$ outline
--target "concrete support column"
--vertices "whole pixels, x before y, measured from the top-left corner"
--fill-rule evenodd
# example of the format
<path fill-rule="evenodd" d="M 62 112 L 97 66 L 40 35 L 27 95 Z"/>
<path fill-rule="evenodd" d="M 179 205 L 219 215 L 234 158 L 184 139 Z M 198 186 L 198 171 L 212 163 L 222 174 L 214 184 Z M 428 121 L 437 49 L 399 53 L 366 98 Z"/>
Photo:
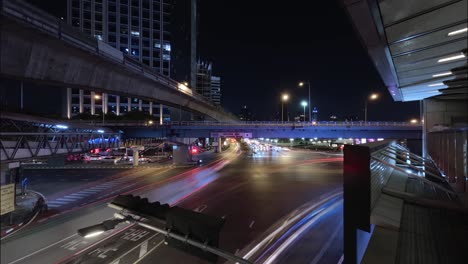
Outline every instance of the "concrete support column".
<path fill-rule="evenodd" d="M 138 164 L 139 156 L 139 151 L 136 149 L 134 149 L 133 152 L 133 166 L 138 166 L 139 162 Z"/>
<path fill-rule="evenodd" d="M 79 91 L 79 113 L 83 113 L 84 111 L 84 92 L 81 88 Z"/>
<path fill-rule="evenodd" d="M 116 97 L 116 115 L 119 116 L 120 114 L 120 97 L 118 94 Z"/>
<path fill-rule="evenodd" d="M 127 99 L 127 104 L 128 104 L 127 108 L 127 112 L 130 112 L 132 108 L 131 107 L 131 99 L 129 96 Z"/>
<path fill-rule="evenodd" d="M 102 96 L 102 110 L 103 114 L 107 114 L 108 110 L 108 95 L 107 93 L 103 93 Z"/>
<path fill-rule="evenodd" d="M 68 119 L 71 119 L 72 111 L 72 90 L 71 88 L 67 88 L 66 95 L 66 115 Z"/>
<path fill-rule="evenodd" d="M 91 115 L 95 115 L 95 92 L 91 92 Z"/>
<path fill-rule="evenodd" d="M 139 111 L 142 111 L 143 110 L 142 105 L 142 99 L 139 99 L 138 108 Z"/>
<path fill-rule="evenodd" d="M 163 104 L 160 104 L 159 107 L 159 122 L 161 126 L 163 123 Z"/>
<path fill-rule="evenodd" d="M 220 136 L 217 141 L 218 141 L 217 152 L 220 153 L 222 152 L 222 139 Z"/>
<path fill-rule="evenodd" d="M 149 104 L 149 113 L 152 117 L 153 113 L 153 102 L 150 101 Z"/>

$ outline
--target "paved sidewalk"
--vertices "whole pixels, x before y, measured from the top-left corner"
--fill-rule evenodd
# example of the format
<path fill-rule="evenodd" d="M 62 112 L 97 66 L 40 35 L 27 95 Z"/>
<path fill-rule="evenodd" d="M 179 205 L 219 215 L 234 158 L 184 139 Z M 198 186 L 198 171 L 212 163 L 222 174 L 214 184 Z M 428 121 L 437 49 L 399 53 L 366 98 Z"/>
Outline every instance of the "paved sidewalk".
<path fill-rule="evenodd" d="M 17 193 L 15 210 L 9 214 L 2 216 L 1 221 L 1 236 L 8 234 L 27 223 L 35 214 L 34 209 L 37 201 L 41 196 L 37 192 L 31 191 L 27 191 L 26 195 L 21 195 L 21 190 L 17 188 L 16 193 Z"/>

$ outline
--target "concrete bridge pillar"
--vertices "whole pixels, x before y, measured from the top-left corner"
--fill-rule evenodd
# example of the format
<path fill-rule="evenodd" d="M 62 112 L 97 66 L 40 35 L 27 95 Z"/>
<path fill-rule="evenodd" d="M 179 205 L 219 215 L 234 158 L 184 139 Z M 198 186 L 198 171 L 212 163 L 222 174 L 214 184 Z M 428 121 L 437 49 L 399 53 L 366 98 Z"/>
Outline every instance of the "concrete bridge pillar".
<path fill-rule="evenodd" d="M 67 119 L 71 119 L 72 109 L 72 90 L 71 88 L 67 88 L 66 93 L 66 109 Z"/>
<path fill-rule="evenodd" d="M 163 123 L 163 104 L 160 104 L 159 107 L 159 122 L 161 126 Z"/>
<path fill-rule="evenodd" d="M 222 152 L 222 138 L 220 137 L 216 140 L 218 141 L 217 152 L 220 153 Z"/>
<path fill-rule="evenodd" d="M 108 95 L 107 93 L 103 93 L 102 96 L 102 110 L 103 114 L 107 114 L 108 112 Z"/>
<path fill-rule="evenodd" d="M 90 112 L 91 110 L 91 115 L 95 115 L 95 92 L 91 92 L 91 108 Z"/>
<path fill-rule="evenodd" d="M 131 97 L 128 97 L 127 100 L 127 112 L 130 112 L 132 108 L 131 107 Z"/>
<path fill-rule="evenodd" d="M 136 149 L 134 149 L 133 152 L 133 166 L 138 166 L 139 164 L 139 151 Z"/>
<path fill-rule="evenodd" d="M 153 102 L 150 101 L 149 104 L 149 113 L 152 117 L 153 113 Z"/>
<path fill-rule="evenodd" d="M 83 113 L 84 111 L 84 93 L 83 89 L 80 89 L 79 92 L 79 113 Z"/>
<path fill-rule="evenodd" d="M 119 116 L 120 114 L 120 97 L 118 94 L 116 97 L 116 115 Z"/>
<path fill-rule="evenodd" d="M 139 99 L 138 108 L 139 111 L 142 111 L 143 110 L 142 105 L 142 99 Z"/>

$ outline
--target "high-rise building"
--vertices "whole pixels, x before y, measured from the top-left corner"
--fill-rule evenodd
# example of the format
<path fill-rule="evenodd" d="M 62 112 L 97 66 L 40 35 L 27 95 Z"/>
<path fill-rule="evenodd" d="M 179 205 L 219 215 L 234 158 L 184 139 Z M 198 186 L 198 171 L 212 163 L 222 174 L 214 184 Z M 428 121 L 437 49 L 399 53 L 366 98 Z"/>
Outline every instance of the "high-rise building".
<path fill-rule="evenodd" d="M 171 46 L 169 28 L 171 11 L 172 7 L 169 0 L 68 0 L 68 11 L 67 22 L 81 31 L 103 41 L 149 66 L 154 68 L 162 74 L 170 76 Z"/>
<path fill-rule="evenodd" d="M 211 97 L 211 83 L 212 67 L 211 63 L 207 63 L 199 61 L 198 60 L 197 67 L 196 89 L 196 92 L 203 96 L 210 101 Z"/>
<path fill-rule="evenodd" d="M 67 22 L 77 29 L 106 43 L 137 60 L 153 68 L 163 75 L 170 76 L 171 52 L 171 42 L 169 30 L 170 18 L 172 7 L 171 0 L 67 0 Z M 131 111 L 142 111 L 152 115 L 159 115 L 162 105 L 139 99 L 108 94 L 97 94 L 93 91 L 89 91 L 69 88 L 67 99 L 71 104 L 68 117 L 81 113 L 98 114 L 111 112 L 118 115 Z M 168 119 L 167 109 L 163 109 L 164 120 Z"/>
<path fill-rule="evenodd" d="M 197 66 L 196 92 L 203 96 L 212 102 L 217 105 L 221 105 L 221 78 L 212 75 L 212 64 L 210 63 L 198 61 Z"/>
<path fill-rule="evenodd" d="M 211 101 L 216 105 L 221 105 L 221 78 L 216 76 L 211 76 Z"/>

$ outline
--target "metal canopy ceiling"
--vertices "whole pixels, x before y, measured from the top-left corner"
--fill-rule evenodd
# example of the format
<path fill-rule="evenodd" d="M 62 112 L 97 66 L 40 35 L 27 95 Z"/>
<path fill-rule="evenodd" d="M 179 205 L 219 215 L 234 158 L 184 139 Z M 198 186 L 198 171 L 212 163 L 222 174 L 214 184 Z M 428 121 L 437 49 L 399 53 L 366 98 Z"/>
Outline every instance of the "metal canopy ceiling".
<path fill-rule="evenodd" d="M 344 5 L 352 21 L 356 31 L 358 32 L 385 84 L 396 101 L 408 101 L 419 100 L 430 97 L 436 97 L 442 99 L 466 99 L 468 94 L 467 77 L 467 52 L 468 40 L 467 35 L 468 13 L 468 0 L 343 0 Z"/>

